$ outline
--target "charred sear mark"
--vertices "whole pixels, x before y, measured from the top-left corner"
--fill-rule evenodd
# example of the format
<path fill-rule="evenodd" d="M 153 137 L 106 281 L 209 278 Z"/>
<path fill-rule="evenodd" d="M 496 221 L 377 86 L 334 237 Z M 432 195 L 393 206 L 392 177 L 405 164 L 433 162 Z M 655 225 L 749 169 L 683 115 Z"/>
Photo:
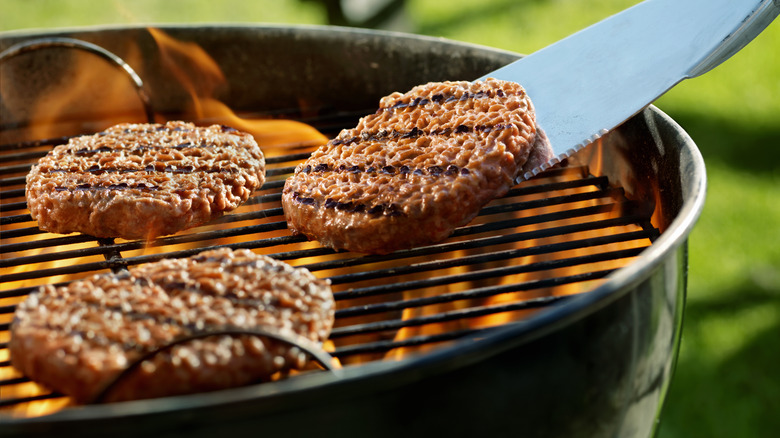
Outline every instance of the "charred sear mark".
<path fill-rule="evenodd" d="M 141 126 L 127 127 L 119 131 L 115 129 L 100 132 L 96 134 L 100 136 L 123 134 L 146 134 L 165 131 L 174 132 L 192 132 L 195 130 L 186 126 L 178 126 L 172 127 L 164 125 L 160 125 L 156 126 L 152 125 L 139 125 Z M 229 127 L 222 126 L 223 130 Z"/>
<path fill-rule="evenodd" d="M 106 173 L 118 173 L 122 174 L 139 172 L 154 173 L 165 173 L 182 174 L 201 173 L 205 174 L 218 173 L 236 173 L 239 171 L 233 168 L 213 167 L 196 167 L 189 165 L 183 166 L 167 165 L 163 163 L 157 163 L 153 164 L 149 164 L 142 168 L 138 167 L 105 167 L 95 164 L 85 169 L 81 170 L 60 169 L 58 168 L 45 170 L 45 173 L 62 173 L 83 174 L 87 173 L 95 175 L 100 175 Z"/>
<path fill-rule="evenodd" d="M 432 137 L 437 136 L 448 136 L 473 132 L 486 134 L 495 131 L 511 128 L 512 125 L 500 124 L 494 125 L 481 125 L 475 126 L 459 125 L 454 128 L 447 128 L 426 132 L 415 127 L 411 131 L 380 130 L 376 132 L 364 132 L 357 136 L 353 136 L 348 138 L 338 138 L 331 140 L 331 144 L 336 145 L 347 145 L 362 142 L 368 142 L 372 141 L 379 142 L 385 142 L 389 140 L 416 138 L 424 136 Z"/>
<path fill-rule="evenodd" d="M 70 187 L 57 186 L 53 189 L 57 192 L 63 192 L 67 191 L 71 192 L 86 191 L 122 190 L 128 190 L 133 189 L 148 192 L 159 190 L 159 186 L 142 183 L 133 184 L 123 183 L 104 185 L 94 185 L 85 183 Z"/>
<path fill-rule="evenodd" d="M 454 165 L 440 166 L 430 166 L 424 169 L 418 168 L 411 168 L 405 165 L 395 167 L 391 165 L 380 167 L 370 166 L 366 168 L 357 165 L 353 166 L 349 166 L 344 164 L 334 167 L 327 164 L 319 164 L 315 166 L 308 165 L 302 168 L 300 172 L 305 174 L 314 173 L 337 172 L 335 173 L 367 174 L 406 175 L 410 174 L 422 176 L 426 175 L 435 176 L 445 175 L 446 176 L 467 175 L 471 172 L 466 168 L 460 168 Z"/>
<path fill-rule="evenodd" d="M 73 151 L 74 155 L 81 156 L 91 156 L 98 153 L 105 153 L 113 151 L 114 149 L 107 147 L 98 147 L 100 148 L 92 149 L 86 148 L 80 149 Z"/>
<path fill-rule="evenodd" d="M 224 125 L 220 125 L 220 128 L 221 132 L 226 133 L 235 133 L 239 132 L 238 130 L 232 127 Z"/>
<path fill-rule="evenodd" d="M 321 205 L 315 198 L 303 196 L 298 192 L 293 192 L 293 200 L 304 205 L 319 206 L 328 209 L 333 209 L 353 213 L 363 213 L 375 216 L 384 216 L 395 217 L 404 215 L 402 209 L 395 204 L 384 204 L 370 205 L 354 202 L 339 202 L 331 198 L 327 198 Z"/>
<path fill-rule="evenodd" d="M 224 144 L 194 144 L 190 142 L 184 142 L 176 144 L 144 145 L 132 148 L 115 148 L 103 146 L 96 148 L 67 149 L 69 152 L 77 156 L 89 157 L 97 154 L 114 153 L 123 152 L 127 154 L 140 156 L 152 151 L 178 150 L 193 149 L 216 149 L 222 147 L 231 147 L 230 145 Z"/>
<path fill-rule="evenodd" d="M 456 101 L 465 101 L 471 99 L 494 98 L 494 97 L 503 98 L 507 96 L 507 93 L 500 89 L 496 90 L 484 90 L 474 93 L 466 92 L 459 96 L 453 95 L 446 95 L 442 93 L 433 94 L 430 98 L 424 97 L 417 97 L 408 102 L 398 101 L 386 107 L 381 107 L 376 111 L 379 113 L 386 111 L 393 111 L 399 109 L 409 108 L 428 105 L 432 103 L 437 104 L 444 104 Z M 518 93 L 519 96 L 524 95 Z"/>

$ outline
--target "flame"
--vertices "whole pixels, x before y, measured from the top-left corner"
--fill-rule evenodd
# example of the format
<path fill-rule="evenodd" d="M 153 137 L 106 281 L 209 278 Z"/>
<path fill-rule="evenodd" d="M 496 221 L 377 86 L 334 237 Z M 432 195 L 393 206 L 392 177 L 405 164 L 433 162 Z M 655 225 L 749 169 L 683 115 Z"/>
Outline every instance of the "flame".
<path fill-rule="evenodd" d="M 234 114 L 228 106 L 221 102 L 214 100 L 204 100 L 201 104 L 201 108 L 207 116 L 205 118 L 215 117 L 217 115 L 226 120 L 226 124 L 243 131 L 251 133 L 263 150 L 266 156 L 272 156 L 279 155 L 292 148 L 319 146 L 327 142 L 327 138 L 314 128 L 307 124 L 287 119 L 256 119 L 242 118 Z"/>
<path fill-rule="evenodd" d="M 175 76 L 191 98 L 191 104 L 187 116 L 197 120 L 222 119 L 231 126 L 252 134 L 266 155 L 273 155 L 293 147 L 322 145 L 327 142 L 328 138 L 309 125 L 297 121 L 282 119 L 252 119 L 239 117 L 225 104 L 214 97 L 225 87 L 226 81 L 224 74 L 211 56 L 201 47 L 194 43 L 178 41 L 159 29 L 150 28 L 149 32 L 157 43 L 160 50 L 160 58 L 165 69 Z"/>

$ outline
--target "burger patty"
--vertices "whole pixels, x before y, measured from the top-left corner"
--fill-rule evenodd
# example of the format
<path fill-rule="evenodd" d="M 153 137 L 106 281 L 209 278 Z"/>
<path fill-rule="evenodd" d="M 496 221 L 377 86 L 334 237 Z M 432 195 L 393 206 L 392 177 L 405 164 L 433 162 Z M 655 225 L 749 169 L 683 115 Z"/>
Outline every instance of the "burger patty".
<path fill-rule="evenodd" d="M 73 138 L 66 144 L 55 147 L 33 167 L 27 177 L 26 194 L 28 208 L 42 230 L 58 233 L 79 232 L 97 237 L 119 237 L 129 239 L 140 239 L 172 234 L 214 219 L 242 204 L 265 180 L 265 162 L 263 154 L 251 135 L 223 126 L 198 127 L 186 122 L 169 122 L 165 124 L 120 124 L 97 134 Z"/>
<path fill-rule="evenodd" d="M 124 273 L 98 275 L 60 287 L 45 286 L 18 305 L 12 325 L 9 346 L 12 365 L 27 376 L 83 403 L 92 401 L 114 382 L 104 399 L 112 401 L 146 398 L 213 390 L 266 380 L 275 373 L 304 367 L 309 359 L 299 348 L 262 336 L 220 334 L 188 341 L 169 348 L 161 348 L 181 338 L 197 333 L 211 333 L 226 329 L 261 329 L 292 338 L 302 337 L 319 346 L 328 337 L 334 321 L 335 304 L 328 281 L 316 279 L 307 269 L 294 268 L 282 262 L 244 250 L 217 249 L 204 252 L 189 258 L 165 260 L 141 266 Z M 118 376 L 134 362 L 159 350 L 118 380 Z"/>
<path fill-rule="evenodd" d="M 394 93 L 381 99 L 377 112 L 361 119 L 355 128 L 344 130 L 297 167 L 284 186 L 282 202 L 288 226 L 293 232 L 318 240 L 327 247 L 370 253 L 382 253 L 437 242 L 449 236 L 455 228 L 469 222 L 487 202 L 506 193 L 530 156 L 539 163 L 552 156 L 551 150 L 537 130 L 532 103 L 521 86 L 512 82 L 489 79 L 485 81 L 430 83 L 416 87 L 404 94 Z"/>

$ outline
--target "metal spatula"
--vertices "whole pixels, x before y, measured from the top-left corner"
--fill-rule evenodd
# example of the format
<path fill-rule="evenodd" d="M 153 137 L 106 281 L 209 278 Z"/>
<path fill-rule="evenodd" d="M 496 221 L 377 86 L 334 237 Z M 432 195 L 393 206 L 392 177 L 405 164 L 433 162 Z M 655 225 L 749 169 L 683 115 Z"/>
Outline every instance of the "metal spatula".
<path fill-rule="evenodd" d="M 741 49 L 769 25 L 780 12 L 780 0 L 647 0 L 485 76 L 517 82 L 525 88 L 535 106 L 538 125 L 547 133 L 556 158 L 523 175 L 528 178 L 546 169 L 597 139 L 643 109 L 682 80 L 698 76 L 712 69 Z"/>

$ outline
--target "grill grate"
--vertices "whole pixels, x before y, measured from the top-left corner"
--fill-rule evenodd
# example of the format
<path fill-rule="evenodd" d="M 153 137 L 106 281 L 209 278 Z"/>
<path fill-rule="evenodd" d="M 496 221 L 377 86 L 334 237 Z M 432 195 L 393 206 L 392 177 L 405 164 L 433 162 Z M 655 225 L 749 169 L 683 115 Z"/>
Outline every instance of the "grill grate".
<path fill-rule="evenodd" d="M 650 222 L 653 206 L 627 200 L 620 188 L 611 187 L 607 178 L 590 175 L 587 168 L 557 168 L 514 187 L 507 195 L 488 204 L 473 222 L 459 229 L 443 243 L 379 256 L 367 256 L 330 250 L 288 232 L 279 202 L 284 180 L 310 151 L 298 151 L 268 159 L 268 181 L 242 208 L 210 224 L 151 242 L 98 239 L 83 235 L 57 236 L 40 231 L 26 210 L 24 198 L 24 175 L 41 154 L 36 148 L 51 141 L 2 146 L 2 163 L 18 162 L 2 169 L 2 189 L 0 305 L 0 408 L 19 409 L 40 400 L 65 397 L 38 387 L 11 367 L 7 347 L 14 306 L 42 283 L 61 284 L 99 272 L 122 269 L 168 257 L 184 257 L 214 247 L 249 248 L 311 270 L 317 276 L 330 278 L 338 305 L 336 324 L 326 350 L 344 365 L 397 359 L 407 354 L 419 354 L 453 341 L 471 339 L 496 326 L 517 322 L 536 311 L 592 289 L 613 271 L 627 264 L 659 235 Z"/>
<path fill-rule="evenodd" d="M 0 144 L 0 352 L 0 413 L 31 417 L 60 409 L 68 403 L 67 398 L 36 385 L 11 367 L 8 350 L 9 331 L 16 305 L 42 284 L 63 284 L 98 273 L 116 271 L 166 258 L 184 257 L 215 247 L 248 248 L 310 270 L 317 276 L 331 280 L 337 305 L 336 324 L 325 349 L 345 367 L 380 360 L 390 361 L 481 336 L 496 326 L 517 323 L 538 311 L 592 290 L 612 272 L 629 263 L 660 234 L 650 221 L 655 205 L 628 200 L 620 187 L 613 187 L 605 177 L 591 175 L 586 167 L 558 167 L 514 187 L 507 195 L 488 204 L 471 223 L 456 230 L 450 238 L 438 244 L 377 256 L 366 256 L 324 248 L 288 232 L 280 203 L 282 187 L 297 163 L 307 158 L 312 149 L 292 147 L 279 155 L 267 155 L 267 181 L 242 207 L 220 219 L 187 231 L 150 242 L 100 239 L 84 235 L 55 235 L 40 231 L 28 212 L 24 195 L 25 177 L 31 166 L 53 146 L 67 141 L 68 137 Z M 310 124 L 329 136 L 354 125 L 358 118 L 369 111 L 345 112 L 320 110 L 315 117 L 303 118 L 294 110 L 258 115 L 291 118 Z M 0 129 L 17 130 L 25 127 L 3 125 Z M 200 125 L 222 122 L 218 120 L 200 120 Z M 243 114 L 243 118 L 257 118 L 258 114 Z"/>

